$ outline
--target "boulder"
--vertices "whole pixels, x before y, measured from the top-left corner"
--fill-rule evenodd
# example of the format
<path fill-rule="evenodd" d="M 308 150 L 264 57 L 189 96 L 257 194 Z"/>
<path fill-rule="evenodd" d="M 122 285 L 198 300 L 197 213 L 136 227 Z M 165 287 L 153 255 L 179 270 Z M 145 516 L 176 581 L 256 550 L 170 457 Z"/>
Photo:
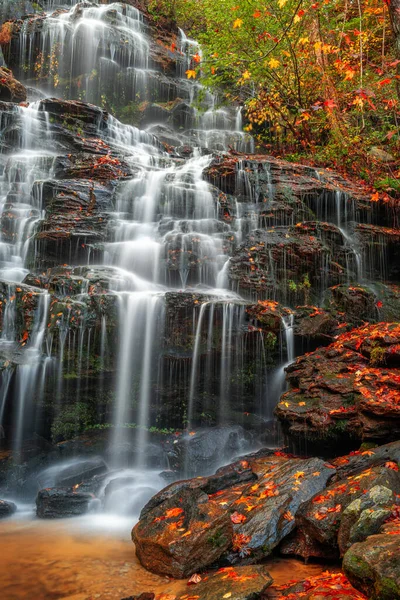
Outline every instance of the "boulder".
<path fill-rule="evenodd" d="M 343 556 L 349 547 L 354 543 L 362 541 L 371 535 L 377 534 L 386 520 L 391 516 L 395 497 L 393 491 L 383 486 L 374 486 L 368 493 L 350 503 L 342 513 L 338 535 L 338 543 L 341 556 Z"/>
<path fill-rule="evenodd" d="M 345 447 L 356 441 L 387 441 L 399 439 L 400 431 L 400 368 L 399 344 L 400 340 L 400 326 L 395 323 L 381 323 L 373 325 L 365 325 L 339 336 L 333 344 L 300 357 L 286 369 L 286 377 L 290 387 L 282 397 L 274 412 L 283 426 L 285 432 L 295 439 L 300 440 L 305 438 L 323 451 L 335 452 L 335 447 Z"/>
<path fill-rule="evenodd" d="M 323 490 L 334 471 L 321 460 L 317 458 L 305 459 L 287 458 L 283 456 L 248 457 L 252 471 L 257 475 L 257 480 L 253 483 L 239 485 L 211 495 L 211 500 L 216 499 L 221 506 L 230 511 L 234 530 L 233 542 L 227 558 L 233 565 L 245 558 L 247 562 L 256 562 L 267 555 L 287 536 L 293 531 L 296 525 L 295 516 L 301 505 L 319 491 Z"/>
<path fill-rule="evenodd" d="M 388 528 L 386 533 L 370 536 L 365 541 L 353 544 L 343 557 L 343 569 L 353 586 L 359 590 L 372 600 L 400 600 L 400 527 L 392 529 Z"/>
<path fill-rule="evenodd" d="M 6 518 L 10 516 L 16 512 L 17 508 L 17 507 L 13 502 L 2 500 L 0 500 L 0 519 Z"/>
<path fill-rule="evenodd" d="M 376 446 L 373 444 L 367 445 L 359 450 L 352 451 L 347 455 L 331 459 L 330 462 L 336 469 L 336 473 L 333 478 L 334 482 L 350 475 L 356 474 L 367 468 L 393 462 L 400 464 L 400 441 L 396 441 L 380 446 Z"/>
<path fill-rule="evenodd" d="M 171 576 L 177 578 L 187 577 L 217 560 L 232 543 L 232 524 L 228 512 L 216 502 L 209 501 L 207 495 L 199 489 L 187 489 L 181 491 L 177 497 L 172 497 L 143 515 L 132 531 L 132 539 L 136 547 L 136 553 L 142 565 L 150 571 Z"/>
<path fill-rule="evenodd" d="M 92 494 L 69 488 L 49 488 L 39 491 L 36 499 L 37 515 L 40 518 L 64 518 L 73 517 L 87 513 L 89 509 L 89 505 L 93 498 Z"/>
<path fill-rule="evenodd" d="M 389 465 L 387 466 L 380 466 L 367 469 L 356 475 L 351 475 L 330 485 L 320 494 L 316 495 L 301 506 L 296 516 L 297 527 L 310 538 L 330 548 L 338 550 L 338 537 L 341 520 L 344 511 L 351 503 L 367 494 L 370 489 L 376 486 L 386 487 L 397 495 L 400 491 L 400 473 Z M 344 524 L 343 533 L 348 527 Z M 343 543 L 347 537 L 343 534 Z"/>
<path fill-rule="evenodd" d="M 152 498 L 142 511 L 139 522 L 133 530 L 133 539 L 136 544 L 138 556 L 144 566 L 156 572 L 180 574 L 195 572 L 220 558 L 225 553 L 224 559 L 233 565 L 245 559 L 247 563 L 254 563 L 271 552 L 295 527 L 295 515 L 300 506 L 318 492 L 322 491 L 335 470 L 318 458 L 299 459 L 266 450 L 240 458 L 237 462 L 221 469 L 213 476 L 196 478 L 171 484 Z M 207 523 L 207 528 L 199 525 L 200 518 Z M 185 500 L 187 507 L 181 505 Z M 203 514 L 199 516 L 200 507 Z"/>

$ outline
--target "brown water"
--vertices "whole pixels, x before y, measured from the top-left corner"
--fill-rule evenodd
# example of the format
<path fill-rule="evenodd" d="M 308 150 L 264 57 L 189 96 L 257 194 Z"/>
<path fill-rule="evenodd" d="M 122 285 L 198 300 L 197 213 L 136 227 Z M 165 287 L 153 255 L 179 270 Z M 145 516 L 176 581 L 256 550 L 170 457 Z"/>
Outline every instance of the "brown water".
<path fill-rule="evenodd" d="M 10 521 L 0 522 L 0 600 L 116 600 L 145 591 L 170 594 L 184 593 L 188 589 L 186 580 L 182 581 L 174 580 L 152 574 L 143 569 L 136 559 L 134 548 L 127 531 L 127 539 L 122 539 L 115 534 L 106 534 L 93 531 L 82 530 L 83 521 Z M 293 559 L 273 559 L 268 564 L 268 568 L 276 584 L 280 585 L 294 579 L 301 579 L 318 574 L 327 567 L 315 564 L 307 565 Z"/>

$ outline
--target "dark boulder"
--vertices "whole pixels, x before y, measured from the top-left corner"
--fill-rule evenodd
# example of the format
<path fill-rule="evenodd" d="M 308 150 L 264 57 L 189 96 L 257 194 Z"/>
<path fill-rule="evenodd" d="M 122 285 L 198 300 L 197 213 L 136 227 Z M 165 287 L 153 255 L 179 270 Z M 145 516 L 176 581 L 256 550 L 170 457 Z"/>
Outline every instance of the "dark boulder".
<path fill-rule="evenodd" d="M 0 500 L 0 519 L 6 518 L 10 516 L 16 512 L 17 508 L 17 506 L 12 502 L 7 501 L 3 500 Z"/>
<path fill-rule="evenodd" d="M 197 571 L 216 561 L 231 544 L 232 540 L 232 525 L 228 512 L 216 502 L 208 501 L 208 496 L 199 489 L 186 489 L 177 494 L 143 515 L 132 531 L 132 539 L 135 544 L 137 555 L 142 565 L 150 571 L 178 578 L 188 577 Z"/>
<path fill-rule="evenodd" d="M 165 568 L 164 547 L 179 549 L 180 560 L 188 564 L 193 573 L 213 561 L 199 558 L 198 546 L 203 547 L 203 551 L 208 551 L 198 516 L 187 524 L 186 512 L 179 511 L 183 497 L 190 499 L 191 505 L 200 506 L 207 515 L 211 514 L 212 520 L 207 516 L 207 528 L 211 533 L 205 539 L 214 548 L 208 552 L 215 562 L 225 552 L 224 559 L 233 564 L 245 559 L 247 563 L 255 562 L 270 553 L 295 527 L 295 516 L 300 506 L 317 492 L 322 491 L 335 471 L 319 459 L 297 459 L 267 450 L 242 457 L 236 462 L 219 470 L 214 476 L 197 478 L 172 484 L 160 492 L 143 508 L 138 525 L 133 529 L 133 539 L 139 546 L 138 555 L 141 563 L 158 572 L 170 572 L 174 565 L 168 565 L 169 571 Z M 226 532 L 218 533 L 220 509 L 228 520 L 232 529 L 226 541 Z M 171 527 L 167 517 L 171 508 L 176 511 L 178 524 Z M 163 556 L 156 560 L 154 556 Z"/>
<path fill-rule="evenodd" d="M 40 518 L 64 518 L 73 517 L 87 513 L 89 509 L 89 505 L 93 498 L 92 494 L 69 488 L 50 488 L 39 491 L 36 499 L 37 515 Z"/>
<path fill-rule="evenodd" d="M 334 471 L 318 458 L 306 459 L 297 459 L 274 455 L 264 457 L 248 458 L 250 466 L 257 479 L 254 483 L 247 483 L 218 492 L 210 496 L 232 513 L 231 518 L 234 524 L 233 544 L 227 557 L 229 561 L 235 563 L 244 558 L 248 561 L 255 562 L 266 556 L 288 535 L 293 531 L 296 525 L 295 516 L 300 507 L 316 493 L 322 491 Z"/>
<path fill-rule="evenodd" d="M 184 472 L 190 470 L 191 475 L 202 475 L 210 473 L 233 456 L 245 452 L 250 446 L 252 436 L 239 426 L 234 427 L 218 427 L 206 429 L 197 429 L 195 432 L 187 433 L 179 437 L 167 451 L 170 466 L 174 471 Z"/>

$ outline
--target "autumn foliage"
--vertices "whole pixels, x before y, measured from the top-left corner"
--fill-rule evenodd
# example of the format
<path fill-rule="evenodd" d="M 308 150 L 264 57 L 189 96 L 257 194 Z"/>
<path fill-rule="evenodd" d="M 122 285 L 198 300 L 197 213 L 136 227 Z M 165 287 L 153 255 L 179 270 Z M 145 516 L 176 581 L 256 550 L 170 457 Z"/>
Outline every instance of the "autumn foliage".
<path fill-rule="evenodd" d="M 244 102 L 247 110 L 247 130 L 254 134 L 262 149 L 293 155 L 294 159 L 304 154 L 318 163 L 333 164 L 355 170 L 366 178 L 378 166 L 368 152 L 371 147 L 381 145 L 395 155 L 399 148 L 399 99 L 396 92 L 400 79 L 398 72 L 399 61 L 387 3 L 377 0 L 360 0 L 348 3 L 343 0 L 272 0 L 261 4 L 256 0 L 245 2 L 234 0 L 175 0 L 153 0 L 154 10 L 169 14 L 187 31 L 201 41 L 203 49 L 201 60 L 197 53 L 187 73 L 188 78 L 201 78 L 203 83 L 212 87 L 225 89 L 228 101 Z M 398 180 L 398 172 L 392 169 L 388 187 Z"/>

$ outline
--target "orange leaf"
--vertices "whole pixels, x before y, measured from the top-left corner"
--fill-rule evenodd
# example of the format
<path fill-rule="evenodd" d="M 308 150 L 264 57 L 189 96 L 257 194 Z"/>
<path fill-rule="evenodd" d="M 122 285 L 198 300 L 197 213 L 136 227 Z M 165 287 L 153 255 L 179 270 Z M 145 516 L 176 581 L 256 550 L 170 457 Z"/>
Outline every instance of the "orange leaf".
<path fill-rule="evenodd" d="M 247 520 L 246 516 L 235 511 L 231 516 L 230 518 L 231 518 L 232 523 L 237 524 L 245 522 Z"/>

